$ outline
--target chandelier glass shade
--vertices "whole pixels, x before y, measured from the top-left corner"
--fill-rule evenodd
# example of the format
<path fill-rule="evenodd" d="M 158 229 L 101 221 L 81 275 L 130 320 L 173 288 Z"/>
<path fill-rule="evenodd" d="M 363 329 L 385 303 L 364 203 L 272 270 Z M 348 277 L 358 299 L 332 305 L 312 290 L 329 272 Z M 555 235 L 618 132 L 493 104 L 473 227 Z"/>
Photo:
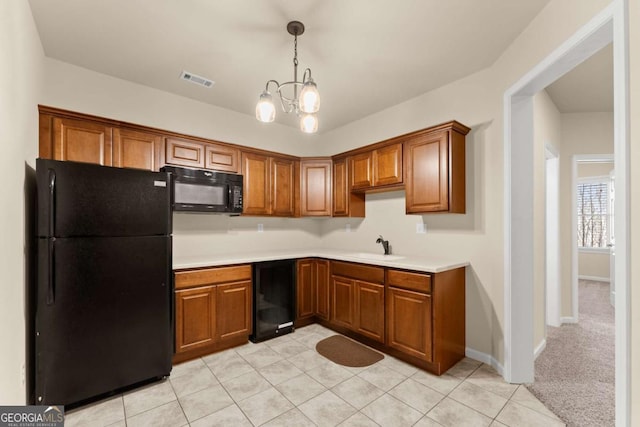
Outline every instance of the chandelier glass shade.
<path fill-rule="evenodd" d="M 320 105 L 320 98 L 317 86 L 313 79 L 309 68 L 304 70 L 302 81 L 298 81 L 297 36 L 304 32 L 304 25 L 298 21 L 290 21 L 287 26 L 287 31 L 294 36 L 294 80 L 282 83 L 272 79 L 267 82 L 256 106 L 256 117 L 259 121 L 267 123 L 275 120 L 276 110 L 270 88 L 278 94 L 282 110 L 287 114 L 294 113 L 300 118 L 300 129 L 306 133 L 316 133 L 318 128 L 318 120 L 317 115 Z"/>

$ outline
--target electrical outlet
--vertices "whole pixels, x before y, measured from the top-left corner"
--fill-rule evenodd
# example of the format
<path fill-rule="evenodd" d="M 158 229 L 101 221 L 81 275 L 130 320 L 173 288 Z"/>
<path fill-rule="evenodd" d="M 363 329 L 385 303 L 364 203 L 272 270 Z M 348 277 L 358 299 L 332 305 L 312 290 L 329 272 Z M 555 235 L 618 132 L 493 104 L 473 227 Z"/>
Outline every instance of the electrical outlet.
<path fill-rule="evenodd" d="M 425 234 L 426 232 L 426 224 L 422 223 L 417 223 L 416 226 L 416 233 L 419 234 Z"/>
<path fill-rule="evenodd" d="M 348 233 L 352 232 L 351 231 L 351 226 L 350 224 L 346 224 L 345 228 L 345 232 Z"/>
<path fill-rule="evenodd" d="M 258 233 L 262 233 L 264 230 L 263 223 L 262 225 L 261 223 L 257 225 L 257 231 Z"/>

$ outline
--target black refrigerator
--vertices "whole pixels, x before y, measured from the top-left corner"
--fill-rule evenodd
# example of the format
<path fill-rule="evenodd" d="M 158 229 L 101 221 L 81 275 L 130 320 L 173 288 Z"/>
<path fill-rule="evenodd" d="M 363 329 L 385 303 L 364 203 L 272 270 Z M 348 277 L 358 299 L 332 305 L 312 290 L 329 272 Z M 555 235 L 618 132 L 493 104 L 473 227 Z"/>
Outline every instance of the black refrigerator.
<path fill-rule="evenodd" d="M 135 384 L 170 375 L 173 350 L 173 293 L 171 247 L 171 195 L 168 174 L 148 171 L 114 168 L 82 163 L 36 159 L 37 188 L 37 276 L 35 314 L 35 404 L 75 405 Z"/>

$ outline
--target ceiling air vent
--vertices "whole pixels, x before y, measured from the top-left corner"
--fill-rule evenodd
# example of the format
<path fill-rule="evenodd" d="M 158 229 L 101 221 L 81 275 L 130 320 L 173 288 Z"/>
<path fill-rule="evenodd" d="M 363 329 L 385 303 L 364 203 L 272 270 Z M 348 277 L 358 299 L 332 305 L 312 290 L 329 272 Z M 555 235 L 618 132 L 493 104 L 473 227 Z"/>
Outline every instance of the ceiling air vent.
<path fill-rule="evenodd" d="M 211 88 L 214 84 L 214 81 L 208 79 L 198 75 L 183 70 L 180 77 L 183 80 L 189 81 L 189 82 L 203 86 L 207 88 Z"/>

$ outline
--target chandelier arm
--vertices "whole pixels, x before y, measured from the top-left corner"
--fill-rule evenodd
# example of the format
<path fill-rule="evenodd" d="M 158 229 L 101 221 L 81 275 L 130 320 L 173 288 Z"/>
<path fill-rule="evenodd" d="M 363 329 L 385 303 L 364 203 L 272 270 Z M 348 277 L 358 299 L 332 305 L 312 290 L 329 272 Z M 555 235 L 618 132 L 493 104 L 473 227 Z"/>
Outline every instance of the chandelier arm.
<path fill-rule="evenodd" d="M 311 72 L 310 68 L 306 68 L 303 75 L 302 83 L 304 83 L 308 81 L 309 80 L 311 80 L 312 76 L 311 77 Z M 307 75 L 308 72 L 308 77 Z"/>
<path fill-rule="evenodd" d="M 283 95 L 281 91 L 282 85 L 279 85 L 277 92 L 278 93 L 282 109 L 287 115 L 295 110 L 295 106 L 294 101 L 290 99 Z"/>
<path fill-rule="evenodd" d="M 268 92 L 269 92 L 268 88 L 270 83 L 274 83 L 276 85 L 276 89 L 279 93 L 280 89 L 280 84 L 275 80 L 268 80 L 265 86 L 265 91 Z"/>

